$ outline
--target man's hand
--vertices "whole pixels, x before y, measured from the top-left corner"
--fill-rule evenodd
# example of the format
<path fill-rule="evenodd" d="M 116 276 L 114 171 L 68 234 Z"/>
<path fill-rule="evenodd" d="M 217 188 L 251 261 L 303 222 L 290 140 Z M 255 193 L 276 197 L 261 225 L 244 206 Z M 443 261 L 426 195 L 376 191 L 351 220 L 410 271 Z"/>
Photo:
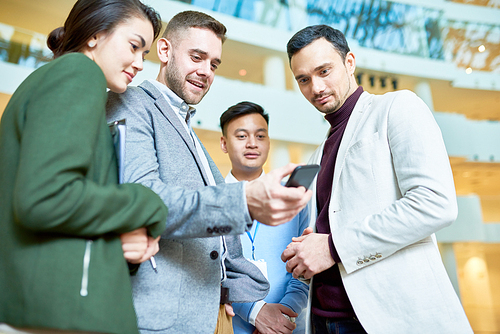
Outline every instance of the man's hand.
<path fill-rule="evenodd" d="M 266 334 L 273 333 L 286 333 L 284 334 L 292 333 L 296 326 L 297 325 L 282 315 L 285 314 L 291 317 L 296 317 L 299 315 L 287 307 L 278 303 L 266 303 L 261 309 L 257 315 L 255 322 L 256 326 L 256 331 L 253 332 L 256 333 Z"/>
<path fill-rule="evenodd" d="M 308 227 L 306 228 L 305 228 L 301 236 L 299 237 L 292 237 L 292 241 L 302 241 L 304 239 L 303 237 L 314 232 L 313 229 L 314 228 Z"/>
<path fill-rule="evenodd" d="M 120 235 L 121 240 L 122 244 L 122 248 L 126 261 L 134 264 L 138 264 L 150 259 L 153 256 L 159 251 L 159 243 L 160 236 L 155 239 L 147 234 L 147 229 L 143 227 L 133 231 Z"/>
<path fill-rule="evenodd" d="M 246 186 L 246 198 L 249 211 L 252 218 L 266 225 L 279 225 L 289 221 L 299 213 L 306 205 L 312 195 L 312 191 L 301 187 L 296 188 L 290 187 L 285 187 L 281 185 L 281 180 L 292 172 L 297 165 L 291 163 L 283 167 L 276 169 L 265 175 L 255 180 L 249 182 Z"/>
<path fill-rule="evenodd" d="M 235 315 L 232 305 L 228 303 L 226 303 L 225 305 L 224 303 L 226 314 L 232 317 L 236 316 Z"/>
<path fill-rule="evenodd" d="M 282 262 L 286 262 L 286 270 L 291 273 L 296 278 L 302 275 L 305 279 L 309 279 L 313 276 L 333 266 L 335 263 L 331 255 L 328 240 L 328 234 L 312 233 L 312 229 L 307 228 L 301 236 L 296 238 L 292 238 L 292 242 L 287 247 L 281 255 Z"/>

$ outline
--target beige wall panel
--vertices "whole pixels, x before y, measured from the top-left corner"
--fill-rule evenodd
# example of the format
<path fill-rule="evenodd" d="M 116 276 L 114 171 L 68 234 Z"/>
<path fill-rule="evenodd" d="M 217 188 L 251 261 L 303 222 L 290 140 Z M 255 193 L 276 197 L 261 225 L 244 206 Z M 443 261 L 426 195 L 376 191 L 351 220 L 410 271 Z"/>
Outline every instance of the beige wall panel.
<path fill-rule="evenodd" d="M 500 333 L 500 270 L 498 266 L 498 259 L 500 256 L 500 244 L 466 243 L 455 243 L 454 247 L 461 299 L 464 309 L 475 333 Z"/>

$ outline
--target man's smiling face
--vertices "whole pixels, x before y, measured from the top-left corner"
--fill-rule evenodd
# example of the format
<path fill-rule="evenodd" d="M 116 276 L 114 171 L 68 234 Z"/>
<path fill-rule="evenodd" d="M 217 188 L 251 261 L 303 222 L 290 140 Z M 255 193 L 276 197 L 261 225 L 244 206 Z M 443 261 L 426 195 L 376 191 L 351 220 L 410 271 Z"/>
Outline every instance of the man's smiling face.
<path fill-rule="evenodd" d="M 165 80 L 166 85 L 175 93 L 187 103 L 195 105 L 199 103 L 208 91 L 214 79 L 215 71 L 221 62 L 222 44 L 221 39 L 208 29 L 191 27 L 185 32 L 177 38 L 178 40 L 171 41 L 172 48 L 168 62 Z"/>

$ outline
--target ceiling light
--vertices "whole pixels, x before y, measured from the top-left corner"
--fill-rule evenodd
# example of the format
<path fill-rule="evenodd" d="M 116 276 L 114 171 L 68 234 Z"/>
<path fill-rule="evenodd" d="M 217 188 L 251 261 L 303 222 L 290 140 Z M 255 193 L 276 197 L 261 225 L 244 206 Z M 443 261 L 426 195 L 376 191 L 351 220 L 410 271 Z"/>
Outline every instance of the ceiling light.
<path fill-rule="evenodd" d="M 397 79 L 392 79 L 392 82 L 393 90 L 397 90 L 398 86 L 398 82 Z"/>
<path fill-rule="evenodd" d="M 239 73 L 240 76 L 245 76 L 247 73 L 248 72 L 244 69 L 240 69 L 238 73 Z"/>
<path fill-rule="evenodd" d="M 465 70 L 466 74 L 471 74 L 472 73 L 472 69 L 473 68 L 469 67 Z"/>
<path fill-rule="evenodd" d="M 479 53 L 480 52 L 484 52 L 486 48 L 485 47 L 484 45 L 480 45 L 478 48 Z"/>
<path fill-rule="evenodd" d="M 385 77 L 381 77 L 380 80 L 381 87 L 384 88 L 386 87 L 386 79 Z"/>

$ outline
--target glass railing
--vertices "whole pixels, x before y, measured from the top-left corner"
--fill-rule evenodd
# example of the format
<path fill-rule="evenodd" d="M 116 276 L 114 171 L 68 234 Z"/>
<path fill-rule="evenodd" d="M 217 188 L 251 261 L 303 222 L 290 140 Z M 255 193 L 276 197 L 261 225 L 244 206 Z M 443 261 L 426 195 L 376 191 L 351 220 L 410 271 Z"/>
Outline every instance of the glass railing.
<path fill-rule="evenodd" d="M 462 22 L 451 20 L 445 17 L 443 10 L 383 0 L 308 0 L 296 1 L 278 0 L 274 1 L 262 0 L 177 0 L 185 3 L 189 3 L 196 6 L 287 31 L 296 31 L 307 25 L 318 24 L 330 25 L 342 31 L 349 39 L 354 40 L 363 47 L 401 54 L 453 62 L 461 68 L 495 72 L 500 73 L 500 24 L 495 25 L 470 22 Z M 498 8 L 497 1 L 475 0 L 475 2 Z M 465 0 L 453 0 L 449 2 L 465 2 Z"/>
<path fill-rule="evenodd" d="M 6 62 L 20 65 L 31 68 L 37 68 L 48 62 L 52 57 L 52 53 L 46 46 L 46 37 L 45 35 L 29 31 L 8 25 L 0 23 L 0 60 Z"/>
<path fill-rule="evenodd" d="M 500 73 L 500 24 L 495 25 L 472 22 L 457 21 L 446 18 L 442 10 L 382 0 L 340 0 L 332 1 L 322 0 L 280 1 L 256 0 L 176 0 L 185 3 L 287 31 L 296 31 L 307 25 L 316 24 L 328 24 L 340 30 L 350 39 L 354 40 L 363 47 L 395 53 L 453 62 L 460 68 Z M 0 60 L 33 68 L 37 68 L 50 60 L 52 55 L 46 44 L 46 36 L 41 34 L 0 23 Z M 483 5 L 493 7 L 499 1 L 471 0 Z M 466 0 L 449 0 L 449 2 L 463 2 Z"/>

